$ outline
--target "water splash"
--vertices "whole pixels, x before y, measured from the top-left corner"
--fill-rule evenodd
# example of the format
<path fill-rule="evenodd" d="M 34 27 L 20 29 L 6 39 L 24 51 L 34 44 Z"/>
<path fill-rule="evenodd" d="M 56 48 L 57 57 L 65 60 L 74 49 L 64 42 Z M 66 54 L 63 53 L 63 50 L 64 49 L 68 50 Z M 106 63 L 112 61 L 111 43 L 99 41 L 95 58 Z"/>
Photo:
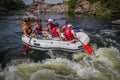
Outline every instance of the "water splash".
<path fill-rule="evenodd" d="M 5 69 L 5 70 L 0 73 L 0 77 L 4 77 L 5 79 L 6 80 L 42 80 L 51 80 L 49 79 L 56 80 L 92 80 L 119 80 L 120 76 L 120 61 L 119 50 L 113 47 L 109 47 L 111 48 L 100 48 L 95 50 L 95 54 L 91 56 L 92 55 L 88 55 L 85 53 L 80 52 L 80 53 L 73 54 L 73 60 L 70 60 L 66 58 L 61 58 L 57 57 L 53 59 L 47 59 L 40 62 L 35 63 L 30 60 L 16 59 L 18 60 L 12 60 Z"/>

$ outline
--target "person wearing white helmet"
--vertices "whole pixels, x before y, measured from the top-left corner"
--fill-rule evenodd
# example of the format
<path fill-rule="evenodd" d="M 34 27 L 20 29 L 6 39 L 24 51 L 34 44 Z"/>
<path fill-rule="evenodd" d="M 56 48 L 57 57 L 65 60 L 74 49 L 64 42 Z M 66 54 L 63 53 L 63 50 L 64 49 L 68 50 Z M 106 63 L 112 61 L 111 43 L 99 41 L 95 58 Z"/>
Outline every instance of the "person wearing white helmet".
<path fill-rule="evenodd" d="M 76 41 L 76 37 L 77 39 L 76 34 L 72 28 L 72 26 L 73 25 L 69 24 L 68 23 L 67 28 L 65 28 L 64 32 L 65 40 L 67 41 L 71 41 L 69 42 L 75 43 Z"/>
<path fill-rule="evenodd" d="M 69 25 L 68 23 L 67 28 L 71 28 L 70 27 L 72 28 L 72 25 L 70 23 Z"/>
<path fill-rule="evenodd" d="M 53 19 L 48 19 L 48 22 L 53 22 Z"/>
<path fill-rule="evenodd" d="M 50 34 L 51 34 L 51 31 L 53 27 L 53 19 L 48 19 L 48 22 L 47 27 Z"/>

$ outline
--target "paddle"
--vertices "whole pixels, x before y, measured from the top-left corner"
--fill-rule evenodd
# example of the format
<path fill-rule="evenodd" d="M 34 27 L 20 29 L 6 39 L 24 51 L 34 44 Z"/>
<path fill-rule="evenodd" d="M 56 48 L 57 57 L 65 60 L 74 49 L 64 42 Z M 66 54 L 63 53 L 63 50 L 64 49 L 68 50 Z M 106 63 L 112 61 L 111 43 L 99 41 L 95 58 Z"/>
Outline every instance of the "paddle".
<path fill-rule="evenodd" d="M 81 45 L 82 44 L 84 48 L 88 53 L 89 54 L 91 55 L 93 53 L 93 49 L 89 46 L 87 44 L 83 44 L 81 40 L 79 38 L 78 40 L 80 43 L 81 41 Z"/>
<path fill-rule="evenodd" d="M 30 44 L 32 37 L 30 37 L 28 44 L 27 43 L 24 50 L 25 52 L 25 56 L 28 52 L 30 47 Z M 35 31 L 36 27 L 32 30 L 32 33 L 31 34 Z"/>
<path fill-rule="evenodd" d="M 25 52 L 25 56 L 28 52 L 30 47 L 30 44 L 32 37 L 30 37 L 28 45 L 27 43 L 24 50 Z"/>

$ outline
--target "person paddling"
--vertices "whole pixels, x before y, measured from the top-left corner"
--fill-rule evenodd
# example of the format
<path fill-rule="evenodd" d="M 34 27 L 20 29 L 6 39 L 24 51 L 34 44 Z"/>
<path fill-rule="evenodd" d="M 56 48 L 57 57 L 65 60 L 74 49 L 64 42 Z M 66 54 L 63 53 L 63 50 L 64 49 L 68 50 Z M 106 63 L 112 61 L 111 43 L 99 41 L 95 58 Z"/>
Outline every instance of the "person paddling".
<path fill-rule="evenodd" d="M 26 18 L 28 19 L 25 19 L 22 25 L 22 29 L 24 34 L 25 35 L 29 37 L 33 37 L 37 38 L 37 37 L 34 30 L 32 32 L 32 29 L 31 29 L 33 25 L 31 24 L 30 19 L 31 18 Z"/>
<path fill-rule="evenodd" d="M 26 18 L 28 19 L 25 19 L 22 25 L 22 28 L 24 35 L 29 36 L 30 36 L 31 32 L 32 32 L 31 27 L 30 18 Z"/>
<path fill-rule="evenodd" d="M 67 20 L 62 26 L 62 29 L 63 33 L 66 27 L 67 29 L 67 25 L 70 24 Z"/>
<path fill-rule="evenodd" d="M 51 34 L 51 31 L 53 27 L 53 19 L 48 19 L 48 22 L 47 27 L 50 34 Z"/>
<path fill-rule="evenodd" d="M 71 24 L 67 25 L 67 26 L 64 31 L 65 41 L 70 41 L 71 43 L 75 43 L 77 38 L 76 35 L 76 34 L 72 28 L 72 25 Z"/>
<path fill-rule="evenodd" d="M 35 33 L 38 39 L 38 34 L 40 34 L 41 36 L 42 32 L 42 22 L 41 24 L 42 20 L 38 19 L 40 20 L 37 20 L 37 23 L 35 24 L 36 30 L 35 28 Z"/>
<path fill-rule="evenodd" d="M 52 34 L 52 39 L 57 41 L 62 40 L 62 37 L 60 31 L 59 24 L 58 23 L 54 23 L 54 25 L 51 32 Z"/>

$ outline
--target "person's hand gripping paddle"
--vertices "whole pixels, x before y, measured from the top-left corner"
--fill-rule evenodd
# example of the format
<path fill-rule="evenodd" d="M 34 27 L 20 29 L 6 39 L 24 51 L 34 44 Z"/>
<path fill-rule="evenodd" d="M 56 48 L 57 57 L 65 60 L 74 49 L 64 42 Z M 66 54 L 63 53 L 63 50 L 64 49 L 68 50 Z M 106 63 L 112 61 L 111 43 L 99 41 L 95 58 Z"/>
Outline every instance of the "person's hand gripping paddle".
<path fill-rule="evenodd" d="M 25 56 L 28 52 L 30 47 L 30 43 L 32 38 L 32 35 L 29 40 L 28 45 L 27 43 L 24 49 L 25 53 L 24 52 Z M 35 32 L 36 26 L 32 31 L 31 35 L 32 33 L 33 35 L 34 30 Z"/>

